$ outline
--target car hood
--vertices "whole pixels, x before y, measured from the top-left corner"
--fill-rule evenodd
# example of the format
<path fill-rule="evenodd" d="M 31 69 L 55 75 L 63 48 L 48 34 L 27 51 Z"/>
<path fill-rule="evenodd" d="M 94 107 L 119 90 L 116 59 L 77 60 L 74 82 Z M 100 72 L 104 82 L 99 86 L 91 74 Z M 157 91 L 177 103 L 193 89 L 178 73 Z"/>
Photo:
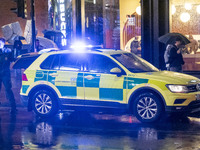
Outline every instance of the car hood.
<path fill-rule="evenodd" d="M 168 84 L 191 84 L 200 83 L 200 79 L 197 78 L 193 76 L 181 73 L 174 72 L 168 71 L 159 71 L 157 72 L 138 73 L 134 75 L 137 77 L 150 79 L 148 80 L 156 80 L 162 82 L 164 82 Z"/>

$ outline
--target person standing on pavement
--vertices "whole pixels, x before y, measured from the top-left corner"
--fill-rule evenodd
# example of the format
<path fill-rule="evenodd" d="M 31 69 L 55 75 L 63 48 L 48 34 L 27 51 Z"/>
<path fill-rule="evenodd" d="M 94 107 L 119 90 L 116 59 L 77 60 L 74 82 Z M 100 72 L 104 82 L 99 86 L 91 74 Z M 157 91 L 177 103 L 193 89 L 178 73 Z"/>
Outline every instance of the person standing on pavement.
<path fill-rule="evenodd" d="M 140 44 L 138 40 L 138 39 L 137 35 L 133 41 L 132 41 L 130 46 L 131 50 L 132 53 L 137 54 L 138 54 L 138 50 L 140 46 Z"/>
<path fill-rule="evenodd" d="M 184 65 L 184 62 L 183 57 L 181 52 L 182 40 L 180 38 L 176 38 L 175 43 L 173 44 L 168 44 L 166 50 L 165 54 L 164 58 L 165 56 L 165 61 L 167 69 L 167 70 L 177 72 L 182 72 L 182 65 Z"/>
<path fill-rule="evenodd" d="M 5 39 L 4 38 L 0 38 L 0 91 L 1 89 L 2 84 L 4 85 L 6 94 L 6 98 L 9 100 L 11 107 L 11 113 L 16 113 L 16 104 L 15 100 L 14 95 L 11 88 L 12 88 L 11 80 L 10 67 L 10 63 L 14 60 L 11 49 L 7 48 L 4 47 L 5 43 Z"/>

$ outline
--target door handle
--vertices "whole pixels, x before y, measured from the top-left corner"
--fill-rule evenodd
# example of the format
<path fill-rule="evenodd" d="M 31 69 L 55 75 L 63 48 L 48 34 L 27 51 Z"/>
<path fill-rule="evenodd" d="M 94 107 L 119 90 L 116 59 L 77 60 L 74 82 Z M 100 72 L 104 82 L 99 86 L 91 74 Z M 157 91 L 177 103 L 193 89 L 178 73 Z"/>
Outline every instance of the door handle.
<path fill-rule="evenodd" d="M 53 73 L 49 74 L 51 77 L 57 77 L 58 75 L 58 73 Z"/>
<path fill-rule="evenodd" d="M 94 76 L 90 75 L 83 77 L 87 79 L 87 80 L 91 80 L 95 78 Z"/>

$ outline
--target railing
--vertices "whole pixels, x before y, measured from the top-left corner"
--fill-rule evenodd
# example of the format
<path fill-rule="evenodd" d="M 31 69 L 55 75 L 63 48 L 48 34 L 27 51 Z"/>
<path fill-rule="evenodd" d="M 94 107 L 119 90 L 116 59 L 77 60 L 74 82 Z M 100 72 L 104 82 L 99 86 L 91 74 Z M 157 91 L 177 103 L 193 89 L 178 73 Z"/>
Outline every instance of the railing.
<path fill-rule="evenodd" d="M 130 16 L 128 14 L 127 19 L 127 20 L 124 26 L 123 31 L 123 47 L 125 47 L 125 46 L 129 40 L 136 36 L 141 36 L 141 16 L 139 15 L 136 12 L 134 13 Z"/>

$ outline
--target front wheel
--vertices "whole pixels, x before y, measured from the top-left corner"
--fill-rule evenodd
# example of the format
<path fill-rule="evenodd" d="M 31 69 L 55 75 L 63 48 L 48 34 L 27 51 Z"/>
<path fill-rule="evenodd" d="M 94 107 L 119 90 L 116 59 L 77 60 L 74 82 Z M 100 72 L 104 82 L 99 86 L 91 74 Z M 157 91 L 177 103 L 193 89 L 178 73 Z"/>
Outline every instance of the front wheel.
<path fill-rule="evenodd" d="M 134 101 L 133 110 L 135 115 L 138 120 L 145 123 L 149 123 L 157 121 L 161 116 L 163 109 L 162 104 L 160 100 L 157 96 L 152 94 L 153 93 L 148 92 L 147 93 L 143 93 L 136 97 L 136 99 Z"/>
<path fill-rule="evenodd" d="M 55 96 L 50 92 L 46 90 L 39 90 L 39 91 L 35 93 L 33 97 L 32 102 L 33 109 L 36 114 L 37 115 L 41 117 L 49 117 L 56 114 L 58 111 L 58 106 Z"/>

